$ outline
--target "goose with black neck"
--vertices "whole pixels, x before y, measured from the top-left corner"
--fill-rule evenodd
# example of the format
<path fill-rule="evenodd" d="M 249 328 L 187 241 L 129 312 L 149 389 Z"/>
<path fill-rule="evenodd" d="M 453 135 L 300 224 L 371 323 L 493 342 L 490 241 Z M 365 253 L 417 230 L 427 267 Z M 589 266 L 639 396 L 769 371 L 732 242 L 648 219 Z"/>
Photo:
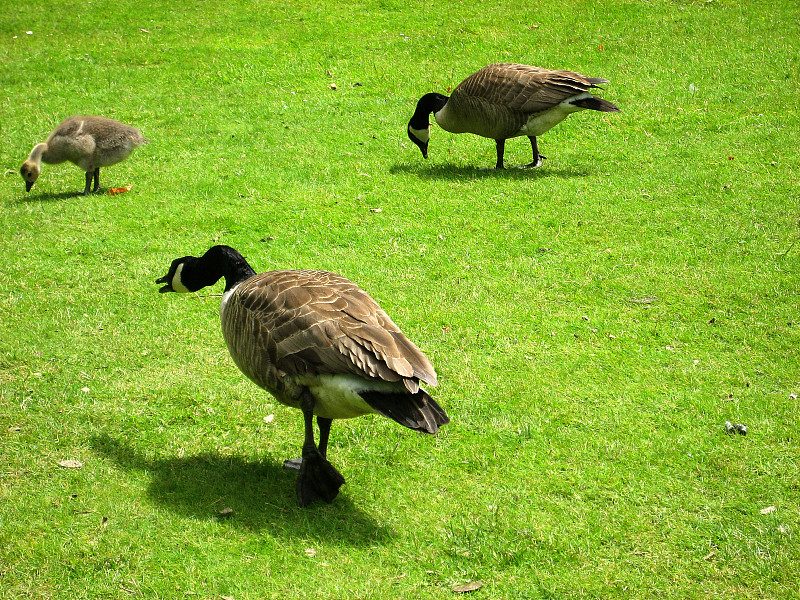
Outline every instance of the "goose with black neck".
<path fill-rule="evenodd" d="M 571 71 L 548 69 L 514 63 L 501 63 L 486 66 L 463 80 L 453 91 L 450 97 L 437 93 L 428 93 L 421 97 L 407 128 L 408 138 L 418 146 L 424 158 L 428 158 L 428 147 L 430 136 L 429 117 L 432 113 L 436 122 L 444 130 L 453 133 L 470 133 L 495 140 L 497 159 L 495 169 L 504 169 L 505 140 L 523 135 L 529 138 L 533 154 L 532 162 L 525 167 L 540 167 L 545 157 L 539 153 L 537 137 L 545 133 L 573 113 L 587 109 L 602 112 L 620 112 L 615 105 L 592 94 L 589 90 L 609 81 L 603 78 L 587 77 Z"/>
<path fill-rule="evenodd" d="M 173 260 L 167 274 L 157 280 L 161 292 L 193 292 L 226 279 L 220 313 L 223 336 L 234 363 L 248 378 L 274 396 L 281 404 L 302 410 L 304 421 L 304 440 L 301 458 L 285 461 L 286 468 L 299 470 L 295 490 L 300 507 L 321 499 L 331 503 L 346 480 L 326 457 L 332 420 L 379 413 L 413 430 L 434 435 L 450 418 L 420 384 L 438 385 L 434 366 L 367 293 L 350 280 L 330 272 L 309 270 L 279 270 L 257 274 L 240 253 L 228 246 L 217 245 L 200 257 L 187 256 Z M 319 430 L 319 442 L 315 441 L 314 416 Z"/>

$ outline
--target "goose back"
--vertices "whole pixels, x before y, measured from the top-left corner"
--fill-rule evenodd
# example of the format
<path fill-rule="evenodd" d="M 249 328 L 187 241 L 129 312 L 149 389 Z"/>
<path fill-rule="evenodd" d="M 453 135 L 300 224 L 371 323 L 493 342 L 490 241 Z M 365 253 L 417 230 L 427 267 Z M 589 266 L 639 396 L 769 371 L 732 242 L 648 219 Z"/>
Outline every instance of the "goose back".
<path fill-rule="evenodd" d="M 247 377 L 270 392 L 282 403 L 297 407 L 302 386 L 312 387 L 320 378 L 346 378 L 351 386 L 360 381 L 363 389 L 403 389 L 415 395 L 420 389 L 419 382 L 437 385 L 436 373 L 430 362 L 368 294 L 348 279 L 330 272 L 303 270 L 280 270 L 254 275 L 225 294 L 221 309 L 223 335 L 233 360 Z M 359 407 L 351 407 L 340 414 L 322 415 L 331 418 L 341 418 L 373 412 L 365 402 Z"/>
<path fill-rule="evenodd" d="M 567 70 L 552 70 L 514 63 L 500 63 L 486 66 L 468 77 L 454 89 L 446 105 L 435 117 L 438 124 L 444 129 L 453 133 L 470 133 L 494 139 L 504 139 L 526 134 L 524 128 L 531 116 L 555 107 L 565 100 L 587 92 L 591 88 L 608 81 L 600 78 L 590 78 Z M 573 111 L 582 109 L 576 106 Z"/>

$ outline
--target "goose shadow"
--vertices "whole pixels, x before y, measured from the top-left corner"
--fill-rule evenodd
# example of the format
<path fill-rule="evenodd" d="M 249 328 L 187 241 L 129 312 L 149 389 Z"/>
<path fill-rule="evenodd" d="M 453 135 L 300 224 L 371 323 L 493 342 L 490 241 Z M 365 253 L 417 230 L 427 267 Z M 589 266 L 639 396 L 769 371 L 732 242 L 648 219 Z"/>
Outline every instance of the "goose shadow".
<path fill-rule="evenodd" d="M 412 174 L 424 179 L 475 180 L 481 179 L 532 180 L 543 178 L 559 178 L 564 179 L 576 177 L 585 177 L 591 174 L 587 169 L 574 167 L 558 168 L 545 167 L 531 168 L 516 166 L 509 166 L 502 170 L 472 166 L 468 167 L 450 164 L 437 164 L 429 166 L 409 163 L 399 163 L 390 167 L 389 172 L 393 174 Z"/>
<path fill-rule="evenodd" d="M 386 542 L 391 534 L 357 507 L 344 495 L 340 495 L 329 505 L 318 503 L 304 509 L 297 506 L 295 496 L 295 474 L 287 472 L 279 465 L 213 452 L 184 457 L 150 458 L 128 443 L 104 434 L 90 438 L 89 444 L 94 451 L 117 464 L 122 470 L 146 472 L 150 479 L 146 494 L 153 502 L 188 518 L 205 521 L 217 521 L 222 526 L 251 531 L 266 532 L 272 536 L 296 539 L 323 539 L 356 546 Z M 222 511 L 229 508 L 233 511 L 226 515 Z"/>

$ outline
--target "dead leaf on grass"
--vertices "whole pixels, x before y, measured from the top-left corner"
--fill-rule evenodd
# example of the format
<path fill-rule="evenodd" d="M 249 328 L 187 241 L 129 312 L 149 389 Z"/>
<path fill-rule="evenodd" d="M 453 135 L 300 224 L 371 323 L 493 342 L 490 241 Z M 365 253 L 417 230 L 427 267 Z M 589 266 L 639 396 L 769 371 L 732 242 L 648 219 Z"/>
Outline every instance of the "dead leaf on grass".
<path fill-rule="evenodd" d="M 772 513 L 777 511 L 777 510 L 776 506 L 770 506 L 763 508 L 760 510 L 760 514 L 764 515 Z"/>
<path fill-rule="evenodd" d="M 475 581 L 464 584 L 455 585 L 451 588 L 453 592 L 458 593 L 467 593 L 475 591 L 483 587 L 483 583 L 479 581 Z"/>
<path fill-rule="evenodd" d="M 640 298 L 629 298 L 629 302 L 640 304 L 650 304 L 657 301 L 659 297 L 651 296 L 648 296 Z"/>
<path fill-rule="evenodd" d="M 75 469 L 82 468 L 84 463 L 78 460 L 72 460 L 66 459 L 58 462 L 61 467 Z"/>
<path fill-rule="evenodd" d="M 132 188 L 132 184 L 129 185 L 124 187 L 110 188 L 109 187 L 108 193 L 113 196 L 114 195 L 125 193 L 131 190 Z"/>

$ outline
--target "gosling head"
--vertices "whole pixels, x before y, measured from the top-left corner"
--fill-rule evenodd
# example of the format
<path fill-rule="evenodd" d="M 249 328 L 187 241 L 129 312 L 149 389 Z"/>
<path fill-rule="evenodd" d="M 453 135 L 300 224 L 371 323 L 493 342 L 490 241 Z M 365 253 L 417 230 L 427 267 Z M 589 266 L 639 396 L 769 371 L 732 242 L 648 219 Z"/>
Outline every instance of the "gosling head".
<path fill-rule="evenodd" d="M 33 160 L 27 159 L 22 165 L 20 169 L 20 173 L 26 184 L 26 191 L 30 191 L 40 174 L 41 170 L 39 165 L 35 162 Z"/>

